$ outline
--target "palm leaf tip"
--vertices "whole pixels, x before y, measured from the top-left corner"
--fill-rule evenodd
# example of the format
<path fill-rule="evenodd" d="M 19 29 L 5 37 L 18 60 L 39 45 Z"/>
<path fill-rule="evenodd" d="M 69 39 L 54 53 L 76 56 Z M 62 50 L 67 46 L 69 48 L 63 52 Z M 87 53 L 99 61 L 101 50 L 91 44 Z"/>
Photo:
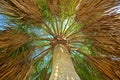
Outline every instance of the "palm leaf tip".
<path fill-rule="evenodd" d="M 24 0 L 26 1 L 20 0 L 15 1 L 17 0 L 1 0 L 0 3 L 0 13 L 3 14 L 15 17 L 15 19 L 19 19 L 25 22 L 30 22 L 36 24 L 43 22 L 42 21 L 41 12 L 37 4 L 37 0 Z"/>

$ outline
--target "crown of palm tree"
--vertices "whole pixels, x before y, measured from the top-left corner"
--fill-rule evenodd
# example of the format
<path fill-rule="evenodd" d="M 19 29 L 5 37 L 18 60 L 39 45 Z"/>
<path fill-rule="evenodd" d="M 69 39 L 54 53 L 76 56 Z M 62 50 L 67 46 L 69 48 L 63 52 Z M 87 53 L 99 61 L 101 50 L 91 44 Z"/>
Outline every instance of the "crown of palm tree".
<path fill-rule="evenodd" d="M 4 16 L 6 20 L 7 28 L 6 30 L 0 31 L 0 66 L 1 64 L 0 71 L 0 79 L 5 80 L 9 79 L 10 80 L 104 80 L 119 80 L 120 76 L 120 31 L 120 14 L 118 11 L 120 3 L 120 0 L 0 0 L 0 14 Z"/>

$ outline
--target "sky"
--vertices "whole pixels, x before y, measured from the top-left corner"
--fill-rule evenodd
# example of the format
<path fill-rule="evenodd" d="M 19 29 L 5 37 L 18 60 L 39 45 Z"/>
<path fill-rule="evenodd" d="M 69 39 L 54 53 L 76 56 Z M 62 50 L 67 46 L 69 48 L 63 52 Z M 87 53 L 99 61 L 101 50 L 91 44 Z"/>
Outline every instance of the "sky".
<path fill-rule="evenodd" d="M 0 30 L 3 30 L 2 26 L 5 25 L 4 20 L 4 18 L 1 14 L 0 16 Z"/>

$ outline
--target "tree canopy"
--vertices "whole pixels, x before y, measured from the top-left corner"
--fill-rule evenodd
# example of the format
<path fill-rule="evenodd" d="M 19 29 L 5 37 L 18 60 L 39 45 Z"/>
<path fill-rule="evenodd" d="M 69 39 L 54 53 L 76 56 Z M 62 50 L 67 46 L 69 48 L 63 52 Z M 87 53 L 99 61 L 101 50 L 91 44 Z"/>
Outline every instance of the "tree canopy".
<path fill-rule="evenodd" d="M 0 0 L 0 15 L 2 15 L 4 20 L 4 25 L 0 26 L 4 30 L 0 30 L 0 79 L 3 80 L 50 80 L 55 79 L 52 75 L 57 65 L 53 63 L 57 62 L 58 63 L 63 62 L 59 66 L 61 70 L 60 71 L 64 73 L 60 79 L 69 80 L 79 80 L 77 79 L 86 80 L 119 80 L 120 78 L 120 20 L 120 12 L 117 11 L 120 7 L 120 0 Z M 70 76 L 66 75 L 70 73 Z M 73 76 L 76 74 L 76 77 Z M 74 72 L 74 74 L 71 73 Z M 61 72 L 56 72 L 59 73 Z"/>

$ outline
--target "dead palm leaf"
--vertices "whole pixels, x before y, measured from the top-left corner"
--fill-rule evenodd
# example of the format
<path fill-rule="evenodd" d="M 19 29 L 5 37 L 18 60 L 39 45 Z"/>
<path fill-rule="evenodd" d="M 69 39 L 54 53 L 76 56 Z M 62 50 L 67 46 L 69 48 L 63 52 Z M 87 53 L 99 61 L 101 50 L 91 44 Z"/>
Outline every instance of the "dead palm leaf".
<path fill-rule="evenodd" d="M 97 70 L 98 70 L 105 75 L 108 79 L 109 80 L 110 79 L 111 80 L 116 79 L 114 80 L 119 80 L 120 76 L 120 67 L 119 62 L 120 64 L 120 60 L 119 56 L 118 58 L 113 56 L 109 57 L 111 56 L 107 56 L 103 57 L 101 56 L 95 57 L 91 56 L 87 56 L 88 58 L 87 57 L 88 63 L 89 61 L 91 65 L 97 68 Z"/>
<path fill-rule="evenodd" d="M 58 16 L 59 12 L 59 5 L 58 7 L 59 3 L 59 0 L 47 0 L 48 7 L 53 15 Z"/>
<path fill-rule="evenodd" d="M 7 15 L 12 16 L 15 18 L 13 19 L 20 20 L 21 20 L 26 23 L 26 22 L 29 23 L 38 24 L 42 22 L 41 12 L 37 4 L 37 1 L 35 0 L 24 0 L 26 1 L 20 0 L 1 0 L 0 3 L 0 13 Z"/>
<path fill-rule="evenodd" d="M 21 46 L 30 41 L 29 36 L 28 36 L 23 33 L 13 30 L 4 30 L 6 31 L 1 31 L 0 34 L 0 51 L 1 49 L 0 53 L 10 53 L 14 51 L 20 47 Z"/>
<path fill-rule="evenodd" d="M 16 57 L 10 57 L 12 56 L 6 57 L 7 54 L 8 56 L 8 53 L 2 54 L 2 58 L 0 58 L 0 62 L 1 60 L 0 65 L 0 74 L 1 72 L 0 79 L 3 80 L 7 79 L 14 80 L 27 80 L 28 79 L 30 75 L 32 70 L 33 70 L 33 65 L 32 67 L 31 62 L 32 61 L 28 60 L 31 52 L 29 51 L 25 51 L 25 52 L 18 53 L 20 54 Z M 25 53 L 27 56 L 26 57 L 22 55 L 24 54 L 22 53 Z"/>
<path fill-rule="evenodd" d="M 112 54 L 120 57 L 120 25 L 119 27 L 120 23 L 120 18 L 119 20 L 120 13 L 115 13 L 117 14 L 106 15 L 93 25 L 90 26 L 83 29 L 86 35 L 90 35 L 88 36 L 93 40 L 94 44 L 94 45 L 97 49 L 101 48 L 99 49 L 102 50 L 110 54 Z"/>
<path fill-rule="evenodd" d="M 62 15 L 65 14 L 69 15 L 73 15 L 73 13 L 72 13 L 79 1 L 80 0 L 47 0 L 47 4 L 49 9 L 54 16 L 60 16 L 62 13 Z M 67 6 L 66 4 L 67 2 Z M 71 5 L 72 5 L 72 6 L 71 7 Z"/>
<path fill-rule="evenodd" d="M 120 49 L 120 25 L 120 18 L 119 20 L 120 13 L 116 12 L 117 8 L 117 7 L 120 2 L 119 0 L 109 0 L 111 1 L 103 0 L 105 1 L 97 0 L 93 0 L 85 1 L 87 0 L 82 0 L 78 8 L 78 11 L 76 13 L 76 17 L 78 21 L 86 25 L 82 29 L 83 33 L 89 37 L 93 42 L 94 49 L 92 50 L 96 53 L 101 53 L 97 55 L 102 55 L 101 57 L 85 56 L 88 58 L 88 62 L 90 62 L 92 66 L 93 65 L 105 75 L 109 79 L 114 79 L 119 80 L 120 69 L 119 65 Z M 116 57 L 115 60 L 111 60 L 114 58 L 108 56 L 112 56 Z M 118 61 L 116 60 L 117 58 L 118 60 Z M 105 56 L 107 57 L 104 57 Z"/>
<path fill-rule="evenodd" d="M 76 15 L 76 20 L 86 25 L 90 25 L 96 23 L 96 21 L 102 18 L 103 17 L 105 16 L 103 15 L 110 14 L 112 11 L 113 13 L 116 9 L 116 5 L 117 7 L 120 2 L 119 0 L 108 0 L 110 1 L 106 0 L 81 0 L 77 8 Z"/>

